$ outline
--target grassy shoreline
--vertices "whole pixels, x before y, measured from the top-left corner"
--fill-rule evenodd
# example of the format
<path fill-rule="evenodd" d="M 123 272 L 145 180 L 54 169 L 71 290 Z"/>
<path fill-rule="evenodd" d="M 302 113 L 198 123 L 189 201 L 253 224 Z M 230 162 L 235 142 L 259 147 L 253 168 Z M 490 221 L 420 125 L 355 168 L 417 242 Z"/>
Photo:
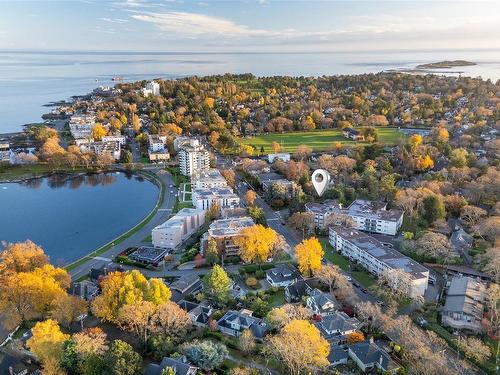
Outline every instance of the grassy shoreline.
<path fill-rule="evenodd" d="M 68 272 L 90 260 L 96 256 L 100 255 L 131 236 L 148 224 L 155 215 L 163 203 L 165 190 L 165 184 L 153 173 L 145 171 L 137 172 L 157 185 L 160 189 L 157 202 L 149 214 L 145 217 L 137 224 L 126 232 L 85 256 L 69 264 L 64 267 Z"/>

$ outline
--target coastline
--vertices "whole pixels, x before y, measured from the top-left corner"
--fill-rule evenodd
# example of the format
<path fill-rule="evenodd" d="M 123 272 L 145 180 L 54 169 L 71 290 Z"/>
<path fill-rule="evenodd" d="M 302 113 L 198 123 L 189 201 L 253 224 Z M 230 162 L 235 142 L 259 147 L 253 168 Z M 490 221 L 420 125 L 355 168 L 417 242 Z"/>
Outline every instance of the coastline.
<path fill-rule="evenodd" d="M 72 270 L 88 261 L 92 260 L 93 258 L 102 254 L 116 245 L 120 243 L 138 231 L 152 220 L 152 219 L 156 214 L 163 203 L 165 196 L 166 187 L 162 180 L 154 173 L 146 171 L 134 171 L 133 173 L 140 175 L 159 187 L 158 198 L 155 205 L 149 213 L 137 224 L 122 234 L 86 255 L 68 264 L 64 265 L 64 268 L 68 271 Z"/>

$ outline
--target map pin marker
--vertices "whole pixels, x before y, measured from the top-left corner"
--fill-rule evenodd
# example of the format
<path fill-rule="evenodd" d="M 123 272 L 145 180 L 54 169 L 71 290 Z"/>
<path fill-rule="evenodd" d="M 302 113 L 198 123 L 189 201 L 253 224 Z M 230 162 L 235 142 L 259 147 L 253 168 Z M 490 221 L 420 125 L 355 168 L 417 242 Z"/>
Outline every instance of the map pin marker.
<path fill-rule="evenodd" d="M 328 172 L 326 170 L 322 169 L 318 169 L 313 172 L 312 177 L 312 182 L 315 189 L 318 195 L 318 196 L 322 196 L 325 191 L 330 180 L 330 176 Z"/>

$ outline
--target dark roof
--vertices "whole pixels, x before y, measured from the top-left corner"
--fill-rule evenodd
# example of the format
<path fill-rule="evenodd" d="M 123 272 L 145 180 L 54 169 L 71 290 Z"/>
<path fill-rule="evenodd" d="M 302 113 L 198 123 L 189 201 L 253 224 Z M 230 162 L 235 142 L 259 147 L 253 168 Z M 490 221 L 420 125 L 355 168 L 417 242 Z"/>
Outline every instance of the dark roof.
<path fill-rule="evenodd" d="M 325 338 L 327 338 L 334 332 L 338 332 L 341 334 L 345 332 L 356 330 L 360 326 L 360 322 L 355 318 L 351 318 L 346 314 L 342 312 L 336 312 L 332 314 L 322 317 L 321 321 L 315 323 L 316 326 L 320 331 Z"/>
<path fill-rule="evenodd" d="M 267 271 L 266 274 L 274 283 L 279 283 L 283 282 L 290 281 L 300 278 L 300 274 L 295 267 L 288 265 L 284 264 L 280 264 L 273 268 Z"/>
<path fill-rule="evenodd" d="M 291 299 L 296 301 L 300 300 L 310 292 L 312 288 L 311 284 L 312 285 L 314 281 L 310 279 L 309 280 L 305 280 L 301 279 L 302 280 L 299 280 L 293 284 L 285 287 L 285 290 L 287 294 L 291 297 Z"/>
<path fill-rule="evenodd" d="M 167 357 L 164 357 L 159 365 L 157 364 L 149 364 L 146 369 L 145 375 L 160 375 L 162 370 L 168 367 L 172 367 L 175 371 L 176 375 L 185 375 L 189 374 L 189 370 L 196 369 L 195 367 L 183 362 L 180 360 Z"/>
<path fill-rule="evenodd" d="M 200 304 L 198 304 L 184 300 L 178 302 L 179 306 L 191 315 L 195 322 L 205 324 L 207 324 L 212 312 L 211 308 L 207 306 L 203 306 Z"/>
<path fill-rule="evenodd" d="M 348 350 L 341 347 L 337 345 L 332 345 L 330 351 L 330 352 L 327 358 L 331 364 L 337 363 L 340 361 L 349 359 L 348 358 Z"/>
<path fill-rule="evenodd" d="M 397 367 L 388 354 L 384 351 L 380 349 L 378 345 L 368 340 L 348 346 L 349 348 L 356 356 L 365 366 L 369 366 L 373 364 L 378 363 L 384 370 L 388 370 L 392 368 Z"/>
<path fill-rule="evenodd" d="M 310 292 L 310 296 L 308 297 L 313 300 L 315 305 L 320 309 L 322 309 L 325 304 L 330 303 L 335 304 L 333 305 L 338 306 L 338 303 L 336 299 L 333 295 L 330 295 L 321 291 L 320 290 L 315 288 L 315 289 Z"/>
<path fill-rule="evenodd" d="M 225 328 L 232 329 L 231 323 L 237 323 L 241 327 L 240 331 L 247 329 L 251 330 L 255 338 L 262 339 L 268 331 L 269 327 L 264 323 L 262 319 L 249 315 L 245 313 L 239 312 L 233 310 L 229 310 L 218 322 L 218 325 Z"/>
<path fill-rule="evenodd" d="M 197 287 L 201 287 L 201 281 L 200 277 L 196 274 L 188 274 L 171 283 L 170 288 L 178 291 L 183 294 L 187 293 L 192 289 L 196 288 Z"/>

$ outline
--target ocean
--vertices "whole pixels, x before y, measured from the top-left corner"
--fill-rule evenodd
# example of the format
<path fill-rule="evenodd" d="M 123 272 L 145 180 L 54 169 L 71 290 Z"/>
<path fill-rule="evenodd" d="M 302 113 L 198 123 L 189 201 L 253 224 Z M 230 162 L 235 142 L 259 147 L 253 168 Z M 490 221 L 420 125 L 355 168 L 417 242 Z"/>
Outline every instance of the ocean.
<path fill-rule="evenodd" d="M 455 71 L 462 71 L 464 75 L 495 80 L 500 79 L 500 50 L 398 51 L 301 53 L 205 53 L 111 52 L 0 51 L 0 133 L 21 131 L 23 124 L 41 121 L 41 114 L 51 111 L 44 104 L 69 98 L 73 95 L 86 94 L 99 85 L 113 85 L 112 76 L 122 76 L 125 81 L 161 78 L 173 78 L 194 75 L 205 75 L 229 73 L 252 73 L 259 76 L 283 75 L 300 76 L 312 76 L 372 73 L 393 69 L 410 69 L 419 64 L 447 60 L 470 60 L 479 65 L 443 70 L 444 74 L 456 75 Z"/>

